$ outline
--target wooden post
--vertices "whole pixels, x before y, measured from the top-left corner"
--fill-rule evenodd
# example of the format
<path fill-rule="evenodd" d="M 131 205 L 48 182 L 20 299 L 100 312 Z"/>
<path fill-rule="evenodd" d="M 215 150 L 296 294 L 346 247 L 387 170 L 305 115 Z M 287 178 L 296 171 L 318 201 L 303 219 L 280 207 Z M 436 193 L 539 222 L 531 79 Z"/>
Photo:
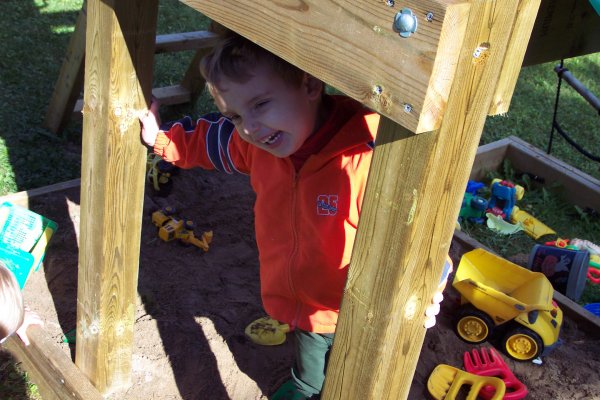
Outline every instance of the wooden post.
<path fill-rule="evenodd" d="M 403 399 L 407 398 L 425 334 L 424 313 L 438 284 L 444 259 L 448 251 L 462 198 L 476 150 L 517 15 L 519 0 L 475 0 L 470 3 L 466 33 L 443 121 L 439 130 L 416 135 L 384 118 L 381 124 L 357 235 L 347 284 L 322 398 L 327 399 Z"/>
<path fill-rule="evenodd" d="M 140 140 L 139 112 L 145 110 L 151 95 L 152 70 L 158 7 L 158 0 L 89 0 L 87 18 L 81 188 L 81 220 L 78 283 L 76 363 L 101 393 L 106 394 L 130 384 L 133 334 L 140 247 L 146 151 Z"/>

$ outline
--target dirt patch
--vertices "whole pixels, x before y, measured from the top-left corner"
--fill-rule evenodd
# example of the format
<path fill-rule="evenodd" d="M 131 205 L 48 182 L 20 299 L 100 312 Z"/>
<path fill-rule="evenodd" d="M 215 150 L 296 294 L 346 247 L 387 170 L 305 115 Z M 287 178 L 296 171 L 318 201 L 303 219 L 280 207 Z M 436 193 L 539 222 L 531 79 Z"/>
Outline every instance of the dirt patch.
<path fill-rule="evenodd" d="M 174 189 L 168 197 L 157 197 L 149 188 L 145 198 L 132 369 L 132 386 L 125 391 L 112 394 L 108 400 L 186 399 L 264 399 L 288 378 L 293 357 L 292 336 L 282 346 L 264 347 L 253 344 L 244 336 L 244 328 L 251 321 L 263 315 L 259 291 L 257 250 L 255 246 L 252 209 L 254 196 L 245 177 L 196 170 L 180 172 L 174 179 Z M 63 342 L 64 334 L 74 330 L 76 322 L 77 268 L 79 214 L 79 187 L 34 198 L 30 203 L 31 209 L 57 222 L 60 226 L 49 246 L 43 268 L 31 277 L 25 289 L 26 302 L 46 320 L 46 332 L 72 357 L 75 345 Z M 597 370 L 600 363 L 600 341 L 587 335 L 572 321 L 566 318 L 562 333 L 562 344 L 540 365 L 507 361 L 513 372 L 529 389 L 531 399 L 600 399 L 600 383 Z M 428 399 L 426 384 L 429 375 L 437 364 L 443 363 L 462 368 L 462 355 L 474 347 L 460 341 L 453 332 L 451 321 L 458 297 L 450 287 L 436 326 L 428 331 L 410 393 L 410 399 Z M 184 247 L 173 242 L 166 243 L 157 238 L 157 230 L 151 223 L 151 212 L 167 205 L 175 207 L 179 214 L 194 221 L 197 233 L 207 230 L 214 230 L 214 240 L 207 254 L 195 247 Z M 451 254 L 457 262 L 462 250 L 454 243 Z"/>

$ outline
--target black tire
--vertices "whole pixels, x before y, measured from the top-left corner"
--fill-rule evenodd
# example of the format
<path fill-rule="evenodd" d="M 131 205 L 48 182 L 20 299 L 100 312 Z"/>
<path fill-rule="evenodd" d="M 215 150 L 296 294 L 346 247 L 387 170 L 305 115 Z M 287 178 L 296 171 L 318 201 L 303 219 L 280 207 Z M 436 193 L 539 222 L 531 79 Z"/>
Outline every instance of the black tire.
<path fill-rule="evenodd" d="M 527 328 L 516 324 L 515 327 L 508 330 L 504 336 L 502 343 L 504 351 L 509 357 L 517 361 L 531 361 L 540 355 L 543 351 L 543 343 L 538 334 Z"/>
<path fill-rule="evenodd" d="M 467 305 L 460 308 L 455 319 L 454 328 L 456 333 L 460 339 L 468 343 L 477 344 L 487 341 L 492 334 L 495 326 L 492 319 L 489 315 L 470 305 Z"/>
<path fill-rule="evenodd" d="M 471 200 L 471 206 L 472 208 L 480 211 L 484 211 L 487 207 L 487 201 L 484 199 L 480 197 L 473 197 Z"/>
<path fill-rule="evenodd" d="M 171 216 L 175 214 L 176 212 L 176 211 L 175 207 L 171 206 L 167 206 L 163 207 L 162 211 L 165 216 Z"/>

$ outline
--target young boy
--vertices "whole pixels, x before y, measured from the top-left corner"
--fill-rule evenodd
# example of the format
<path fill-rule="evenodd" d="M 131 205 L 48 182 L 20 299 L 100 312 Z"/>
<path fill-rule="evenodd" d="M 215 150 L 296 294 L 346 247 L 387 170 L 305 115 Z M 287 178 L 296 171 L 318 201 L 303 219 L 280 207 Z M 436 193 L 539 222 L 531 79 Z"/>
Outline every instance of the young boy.
<path fill-rule="evenodd" d="M 248 174 L 256 195 L 255 212 L 255 228 L 260 264 L 261 294 L 264 307 L 269 316 L 290 326 L 296 337 L 296 362 L 292 369 L 293 386 L 298 399 L 317 397 L 323 385 L 327 354 L 331 347 L 359 218 L 380 115 L 347 97 L 325 95 L 322 82 L 240 36 L 229 31 L 201 63 L 201 71 L 207 82 L 207 86 L 220 112 L 204 115 L 194 122 L 188 117 L 171 124 L 164 130 L 159 129 L 158 104 L 154 101 L 148 113 L 140 117 L 143 141 L 165 160 L 183 168 L 199 167 Z M 438 295 L 428 311 L 428 325 L 433 325 L 441 299 Z"/>
<path fill-rule="evenodd" d="M 0 344 L 10 336 L 15 333 L 21 338 L 25 345 L 29 345 L 29 340 L 26 334 L 27 328 L 31 325 L 41 325 L 42 322 L 37 315 L 29 311 L 23 304 L 23 298 L 20 287 L 13 273 L 0 260 Z"/>

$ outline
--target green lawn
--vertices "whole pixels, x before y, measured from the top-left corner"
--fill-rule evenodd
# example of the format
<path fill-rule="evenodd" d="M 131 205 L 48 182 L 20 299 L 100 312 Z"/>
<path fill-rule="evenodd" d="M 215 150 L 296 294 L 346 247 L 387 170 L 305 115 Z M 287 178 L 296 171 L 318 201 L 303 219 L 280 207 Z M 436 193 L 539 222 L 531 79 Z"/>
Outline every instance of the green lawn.
<path fill-rule="evenodd" d="M 80 158 L 79 143 L 82 124 L 73 121 L 64 133 L 58 138 L 43 127 L 43 121 L 48 103 L 61 66 L 82 0 L 5 0 L 0 3 L 0 10 L 8 21 L 19 22 L 3 24 L 0 30 L 0 42 L 2 47 L 0 93 L 0 122 L 4 128 L 0 137 L 0 194 L 35 188 L 79 177 L 80 171 Z M 554 62 L 522 69 L 510 110 L 507 115 L 488 118 L 482 138 L 482 143 L 488 143 L 513 134 L 543 149 L 547 146 L 556 91 L 556 76 L 553 70 Z M 600 155 L 600 143 L 597 139 L 599 117 L 597 113 L 568 87 L 564 87 L 559 112 L 561 122 L 577 141 L 594 154 Z M 188 7 L 175 0 L 160 0 L 158 33 L 172 33 L 204 29 L 208 20 Z M 156 55 L 154 87 L 178 83 L 189 63 L 191 52 Z M 594 93 L 600 95 L 600 75 L 600 54 L 566 60 L 566 66 Z M 552 154 L 596 178 L 600 178 L 599 163 L 590 161 L 578 153 L 561 138 L 556 137 Z M 212 103 L 204 96 L 196 107 L 198 111 L 207 111 Z M 173 113 L 192 111 L 187 107 L 181 107 Z"/>

